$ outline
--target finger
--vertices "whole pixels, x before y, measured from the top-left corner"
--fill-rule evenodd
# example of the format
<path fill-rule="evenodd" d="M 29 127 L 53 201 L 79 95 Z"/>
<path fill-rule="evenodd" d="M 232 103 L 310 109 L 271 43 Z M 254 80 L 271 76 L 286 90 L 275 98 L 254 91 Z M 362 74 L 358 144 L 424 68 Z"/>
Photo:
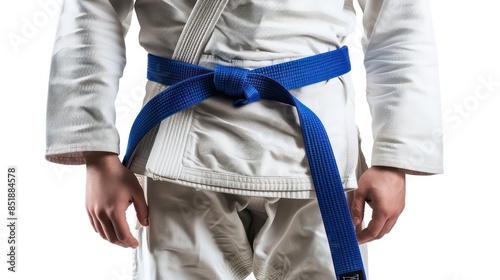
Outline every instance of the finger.
<path fill-rule="evenodd" d="M 380 239 L 390 232 L 394 225 L 395 225 L 396 221 L 393 219 L 388 219 L 385 224 L 384 226 L 376 237 L 371 240 L 371 241 Z"/>
<path fill-rule="evenodd" d="M 133 236 L 126 220 L 125 210 L 121 211 L 117 211 L 113 213 L 110 217 L 111 222 L 113 226 L 118 241 L 125 245 L 127 247 L 131 247 L 135 248 L 138 246 L 138 242 Z"/>
<path fill-rule="evenodd" d="M 358 237 L 358 243 L 361 244 L 366 243 L 372 241 L 376 239 L 381 235 L 382 231 L 386 225 L 388 218 L 386 217 L 387 216 L 379 215 L 374 212 L 374 215 L 372 215 L 372 220 L 369 222 L 367 227 L 359 232 Z"/>
<path fill-rule="evenodd" d="M 384 227 L 381 232 L 383 233 L 383 235 L 378 237 L 378 239 L 382 238 L 383 236 L 391 232 L 391 231 L 394 227 L 397 221 L 397 218 L 390 218 L 392 219 L 388 219 L 385 226 Z"/>
<path fill-rule="evenodd" d="M 138 221 L 144 226 L 148 226 L 149 224 L 149 210 L 146 202 L 144 193 L 142 188 L 133 195 L 132 200 L 137 216 Z"/>
<path fill-rule="evenodd" d="M 107 240 L 112 243 L 123 247 L 128 247 L 127 245 L 120 240 L 118 238 L 116 234 L 115 229 L 108 215 L 109 214 L 104 211 L 100 211 L 97 215 L 98 223 L 99 221 L 99 227 L 103 230 L 101 231 L 104 235 L 103 239 Z"/>
<path fill-rule="evenodd" d="M 98 231 L 96 227 L 93 219 L 89 212 L 87 210 L 87 214 L 89 218 L 91 224 L 95 232 L 97 233 Z"/>
<path fill-rule="evenodd" d="M 95 220 L 93 217 L 94 223 L 94 224 L 98 233 L 104 240 L 108 240 L 103 228 L 102 227 L 100 222 L 95 218 Z"/>
<path fill-rule="evenodd" d="M 353 198 L 351 206 L 351 214 L 354 226 L 358 229 L 364 217 L 365 203 L 366 195 L 358 189 L 356 189 L 353 194 Z"/>

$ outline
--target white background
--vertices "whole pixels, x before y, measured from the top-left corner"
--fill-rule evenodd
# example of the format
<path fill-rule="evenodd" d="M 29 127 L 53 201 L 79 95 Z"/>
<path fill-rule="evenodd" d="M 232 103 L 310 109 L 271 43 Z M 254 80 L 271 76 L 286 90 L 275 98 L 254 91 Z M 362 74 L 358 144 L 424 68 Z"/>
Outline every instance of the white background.
<path fill-rule="evenodd" d="M 500 118 L 500 61 L 498 33 L 500 4 L 493 0 L 460 1 L 444 0 L 431 0 L 439 52 L 442 101 L 445 131 L 445 174 L 431 177 L 408 177 L 407 206 L 395 229 L 383 239 L 369 244 L 371 280 L 451 280 L 500 279 L 496 268 L 500 263 L 500 238 L 498 201 L 500 184 L 497 179 L 500 150 L 499 122 Z M 131 250 L 111 245 L 94 233 L 88 221 L 84 206 L 84 168 L 50 164 L 44 160 L 45 140 L 45 115 L 48 75 L 53 41 L 62 0 L 25 0 L 4 2 L 0 18 L 1 74 L 1 141 L 0 168 L 4 179 L 0 192 L 1 217 L 0 236 L 0 279 L 75 279 L 120 280 L 130 279 Z M 117 102 L 121 110 L 117 120 L 122 139 L 126 139 L 129 127 L 142 99 L 145 68 L 145 52 L 137 46 L 137 26 L 135 22 L 128 36 L 128 63 Z M 7 237 L 6 172 L 10 164 L 18 167 L 18 253 L 17 273 L 7 272 Z M 358 90 L 358 121 L 364 140 L 364 148 L 369 154 L 371 137 L 368 112 L 363 94 L 364 88 L 359 44 L 354 43 L 352 50 Z M 122 152 L 126 143 L 122 140 Z"/>

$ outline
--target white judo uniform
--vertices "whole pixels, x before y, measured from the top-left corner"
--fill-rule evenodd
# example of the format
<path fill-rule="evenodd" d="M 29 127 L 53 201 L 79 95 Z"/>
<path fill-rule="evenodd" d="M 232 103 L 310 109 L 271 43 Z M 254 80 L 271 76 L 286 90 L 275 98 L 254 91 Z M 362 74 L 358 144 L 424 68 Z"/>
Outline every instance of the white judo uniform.
<path fill-rule="evenodd" d="M 281 199 L 283 205 L 302 198 L 296 213 L 303 211 L 306 218 L 312 213 L 301 210 L 314 200 L 314 191 L 295 108 L 275 102 L 262 100 L 234 110 L 231 99 L 222 96 L 209 99 L 164 121 L 155 133 L 142 142 L 129 167 L 136 173 L 160 180 L 151 183 L 152 189 L 163 183 L 172 193 L 164 196 L 192 197 L 197 193 L 184 194 L 196 190 L 203 190 L 206 201 L 225 201 L 225 209 L 253 208 L 251 221 L 263 220 L 255 229 L 249 230 L 251 222 L 242 222 L 249 240 L 267 242 L 259 233 L 262 227 L 268 229 L 267 239 L 277 235 L 260 213 L 270 219 L 281 210 L 269 210 Z M 46 159 L 63 164 L 83 164 L 82 151 L 103 151 L 119 153 L 119 138 L 115 125 L 114 102 L 126 60 L 124 39 L 134 7 L 141 27 L 139 41 L 146 51 L 158 56 L 171 57 L 195 1 L 147 0 L 106 1 L 102 0 L 88 1 L 68 0 L 64 3 L 53 53 L 48 102 Z M 367 99 L 371 110 L 374 142 L 371 165 L 396 167 L 412 174 L 434 174 L 442 172 L 441 124 L 440 101 L 436 52 L 428 1 L 394 0 L 367 1 L 358 0 L 363 12 L 365 65 L 367 76 Z M 229 0 L 198 62 L 201 66 L 212 68 L 217 64 L 252 69 L 334 50 L 344 45 L 347 36 L 355 30 L 356 18 L 353 0 L 283 1 Z M 157 254 L 158 246 L 189 240 L 170 235 L 161 241 L 153 242 L 164 231 L 177 227 L 179 232 L 191 232 L 176 222 L 168 221 L 154 229 L 152 220 L 149 237 L 139 234 L 150 247 L 138 249 L 138 260 L 148 264 L 150 269 L 138 268 L 138 277 L 144 279 L 171 277 L 177 279 L 231 279 L 243 278 L 252 268 L 261 279 L 321 279 L 333 271 L 326 268 L 323 276 L 308 275 L 297 276 L 292 268 L 304 259 L 297 258 L 288 265 L 283 256 L 292 256 L 293 252 L 268 248 L 260 250 L 256 243 L 244 249 L 239 245 L 227 250 L 215 244 L 219 251 L 230 252 L 217 259 L 214 248 L 201 250 L 202 232 L 192 231 L 193 246 L 177 250 L 198 252 L 202 263 L 219 260 L 221 269 L 200 269 L 198 277 L 157 272 L 166 266 L 181 266 L 187 258 L 183 256 L 179 262 L 172 261 L 171 255 Z M 350 190 L 356 187 L 356 174 L 360 153 L 354 110 L 354 92 L 350 74 L 291 91 L 297 98 L 314 112 L 324 124 L 334 151 L 344 188 Z M 148 82 L 145 103 L 167 86 Z M 300 231 L 302 219 L 292 221 L 291 231 Z M 157 213 L 159 221 L 169 211 L 165 209 Z M 246 221 L 242 211 L 236 211 L 241 220 Z M 157 265 L 162 258 L 171 265 Z M 229 227 L 235 221 L 230 219 L 223 223 Z M 201 252 L 211 251 L 204 260 Z M 271 256 L 274 249 L 281 257 Z M 434 145 L 432 150 L 427 149 L 430 141 Z M 148 194 L 148 198 L 162 196 Z M 316 228 L 322 226 L 319 218 Z"/>

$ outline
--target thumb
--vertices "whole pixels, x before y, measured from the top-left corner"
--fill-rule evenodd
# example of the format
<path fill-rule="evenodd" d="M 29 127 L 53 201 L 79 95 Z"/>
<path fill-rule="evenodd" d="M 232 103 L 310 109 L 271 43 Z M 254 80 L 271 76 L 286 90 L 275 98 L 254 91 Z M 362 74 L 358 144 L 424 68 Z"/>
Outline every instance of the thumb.
<path fill-rule="evenodd" d="M 356 227 L 360 226 L 362 221 L 364 217 L 365 203 L 366 194 L 364 194 L 359 188 L 355 190 L 354 190 L 352 203 L 351 206 L 351 214 L 354 226 Z"/>
<path fill-rule="evenodd" d="M 141 225 L 146 226 L 150 225 L 149 224 L 149 212 L 147 204 L 145 198 L 144 194 L 141 190 L 140 192 L 136 192 L 132 197 L 133 202 L 135 210 L 137 214 L 137 218 Z"/>

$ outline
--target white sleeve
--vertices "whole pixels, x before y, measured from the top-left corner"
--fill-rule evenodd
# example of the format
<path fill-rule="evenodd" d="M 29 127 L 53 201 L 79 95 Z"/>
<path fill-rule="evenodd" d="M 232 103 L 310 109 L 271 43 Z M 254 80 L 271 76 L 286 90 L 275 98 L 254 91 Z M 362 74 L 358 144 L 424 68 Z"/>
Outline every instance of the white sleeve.
<path fill-rule="evenodd" d="M 363 24 L 365 31 L 363 42 L 365 54 L 365 65 L 367 76 L 367 99 L 372 117 L 372 128 L 374 140 L 371 163 L 375 166 L 389 166 L 403 169 L 412 174 L 434 174 L 443 172 L 442 130 L 441 107 L 436 47 L 430 9 L 428 0 L 359 0 L 363 13 Z"/>
<path fill-rule="evenodd" d="M 81 151 L 107 151 L 119 154 L 119 137 L 115 125 L 115 110 L 114 105 L 120 79 L 126 63 L 124 38 L 129 26 L 133 8 L 133 0 L 91 0 L 87 1 L 77 0 L 66 0 L 63 5 L 53 51 L 49 83 L 47 110 L 46 137 L 46 159 L 53 162 L 64 164 L 84 164 Z"/>

